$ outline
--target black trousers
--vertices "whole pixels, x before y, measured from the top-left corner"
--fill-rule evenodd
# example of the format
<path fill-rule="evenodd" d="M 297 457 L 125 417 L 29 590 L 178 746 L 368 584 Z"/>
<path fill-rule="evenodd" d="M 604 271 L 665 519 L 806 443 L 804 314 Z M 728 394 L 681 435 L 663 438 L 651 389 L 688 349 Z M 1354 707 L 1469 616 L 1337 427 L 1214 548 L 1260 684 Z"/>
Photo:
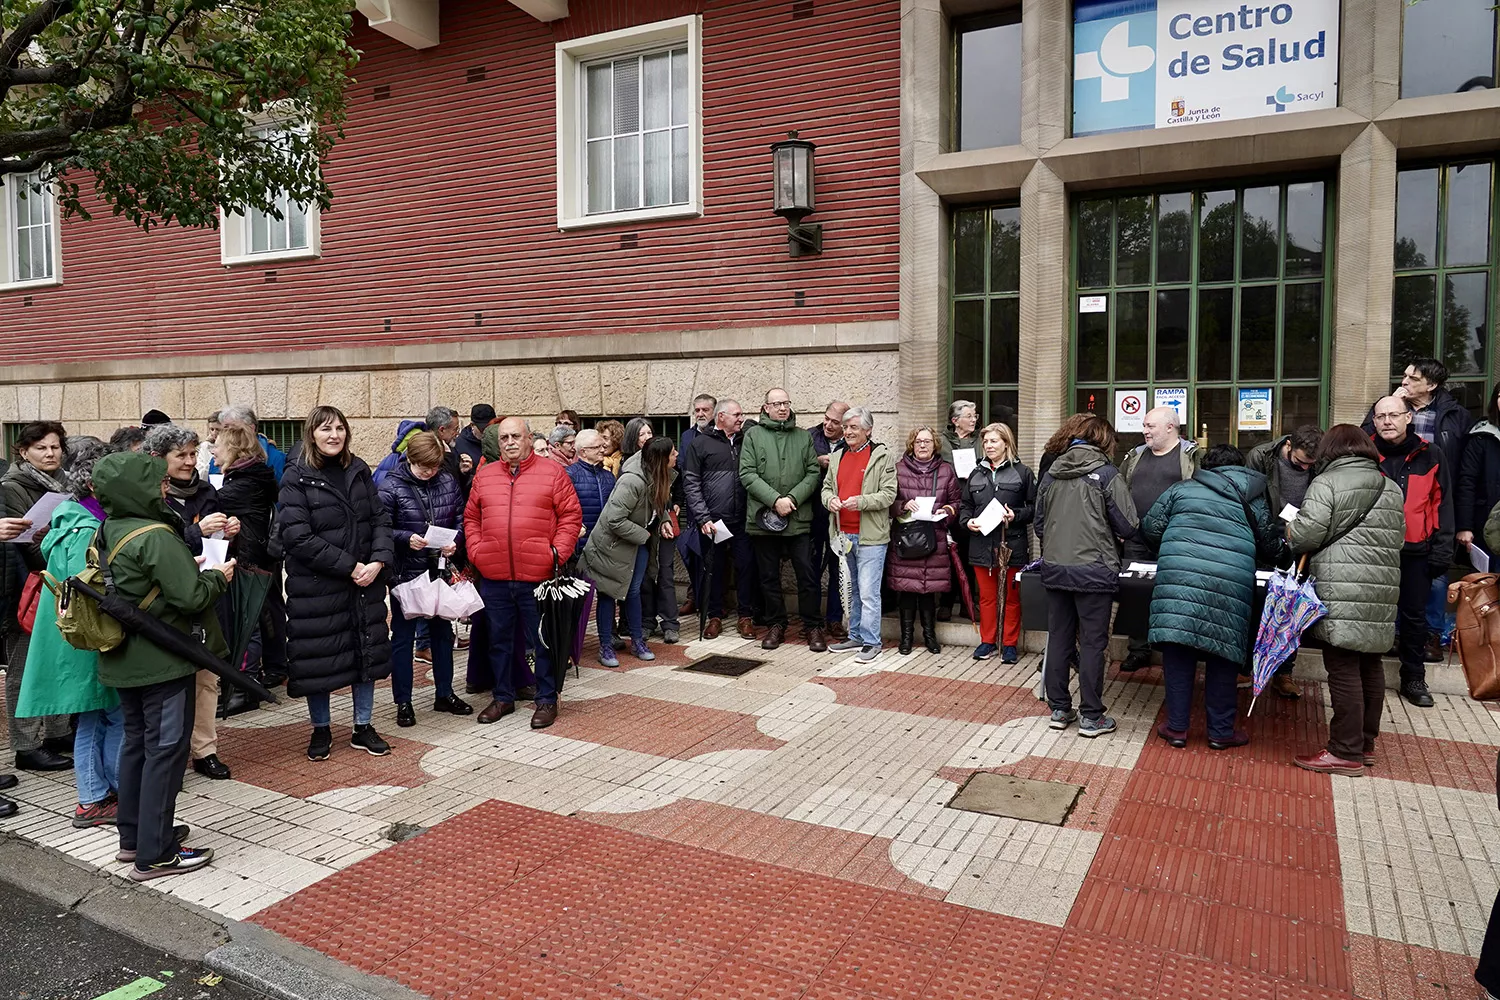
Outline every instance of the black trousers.
<path fill-rule="evenodd" d="M 738 617 L 754 620 L 760 618 L 759 581 L 759 570 L 754 547 L 745 530 L 744 522 L 726 525 L 732 533 L 731 539 L 717 545 L 705 538 L 702 543 L 704 571 L 711 576 L 707 594 L 699 592 L 698 601 L 706 610 L 709 618 L 724 618 L 727 582 L 733 574 Z"/>
<path fill-rule="evenodd" d="M 1361 761 L 1364 752 L 1373 752 L 1379 728 L 1385 693 L 1385 680 L 1380 654 L 1327 647 L 1323 651 L 1332 711 L 1327 749 L 1333 755 L 1349 761 Z"/>
<path fill-rule="evenodd" d="M 288 673 L 286 659 L 286 614 L 281 569 L 279 563 L 273 570 L 273 581 L 262 608 L 260 620 L 261 644 L 261 676 L 284 676 Z"/>
<path fill-rule="evenodd" d="M 1411 681 L 1425 681 L 1425 665 L 1423 657 L 1429 634 L 1429 628 L 1426 618 L 1426 607 L 1431 586 L 1426 557 L 1409 557 L 1403 554 L 1401 561 L 1400 587 L 1397 610 L 1397 646 L 1400 663 L 1400 675 L 1403 685 Z"/>
<path fill-rule="evenodd" d="M 138 868 L 169 859 L 180 847 L 173 834 L 176 797 L 180 791 L 189 753 L 195 710 L 196 675 L 192 674 L 175 680 L 140 687 L 118 689 L 124 715 L 124 738 L 119 766 L 118 807 L 117 827 L 122 850 L 136 850 Z"/>
<path fill-rule="evenodd" d="M 1128 539 L 1123 544 L 1122 553 L 1127 565 L 1131 562 L 1155 563 L 1159 555 L 1147 545 L 1135 539 Z M 1144 631 L 1140 634 L 1130 634 L 1128 638 L 1128 655 L 1150 657 L 1152 650 Z M 1143 629 L 1149 626 L 1149 621 L 1143 618 L 1140 625 Z"/>
<path fill-rule="evenodd" d="M 1072 710 L 1068 665 L 1076 642 L 1078 648 L 1079 698 L 1082 714 L 1089 719 L 1096 719 L 1104 715 L 1106 709 L 1102 701 L 1102 689 L 1111 613 L 1114 597 L 1113 593 L 1094 593 L 1048 589 L 1048 641 L 1045 689 L 1049 706 L 1054 710 Z"/>
<path fill-rule="evenodd" d="M 657 564 L 654 577 L 649 572 L 641 587 L 642 617 L 647 632 L 651 631 L 658 619 L 664 631 L 680 631 L 679 614 L 675 580 L 676 540 L 663 538 L 658 532 L 654 534 L 652 544 L 656 546 Z"/>
<path fill-rule="evenodd" d="M 810 536 L 806 533 L 795 535 L 759 535 L 751 536 L 761 579 L 763 619 L 766 625 L 787 625 L 788 618 L 781 578 L 781 564 L 784 558 L 791 561 L 797 584 L 798 611 L 806 629 L 824 626 L 819 607 L 819 588 L 813 573 Z"/>

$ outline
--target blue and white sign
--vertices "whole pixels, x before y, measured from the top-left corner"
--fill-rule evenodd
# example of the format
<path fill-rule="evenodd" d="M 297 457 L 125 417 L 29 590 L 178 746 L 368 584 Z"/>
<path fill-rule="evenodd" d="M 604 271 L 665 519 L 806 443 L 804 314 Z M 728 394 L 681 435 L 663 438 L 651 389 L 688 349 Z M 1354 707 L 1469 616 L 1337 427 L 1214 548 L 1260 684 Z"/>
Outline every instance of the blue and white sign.
<path fill-rule="evenodd" d="M 1263 6 L 1219 0 L 1075 0 L 1073 134 L 1079 135 L 1247 118 L 1337 106 L 1339 0 L 1287 0 Z"/>

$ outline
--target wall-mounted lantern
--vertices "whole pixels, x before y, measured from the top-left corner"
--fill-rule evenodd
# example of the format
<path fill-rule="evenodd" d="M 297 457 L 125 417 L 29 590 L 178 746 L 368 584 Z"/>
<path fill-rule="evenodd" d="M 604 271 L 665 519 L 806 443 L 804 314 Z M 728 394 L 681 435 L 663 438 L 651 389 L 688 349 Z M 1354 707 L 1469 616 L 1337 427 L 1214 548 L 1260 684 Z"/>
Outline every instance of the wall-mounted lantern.
<path fill-rule="evenodd" d="M 798 139 L 796 130 L 788 133 L 788 139 L 772 144 L 774 175 L 774 213 L 788 220 L 788 252 L 792 258 L 822 253 L 822 225 L 806 225 L 801 221 L 816 210 L 814 169 L 815 143 Z"/>

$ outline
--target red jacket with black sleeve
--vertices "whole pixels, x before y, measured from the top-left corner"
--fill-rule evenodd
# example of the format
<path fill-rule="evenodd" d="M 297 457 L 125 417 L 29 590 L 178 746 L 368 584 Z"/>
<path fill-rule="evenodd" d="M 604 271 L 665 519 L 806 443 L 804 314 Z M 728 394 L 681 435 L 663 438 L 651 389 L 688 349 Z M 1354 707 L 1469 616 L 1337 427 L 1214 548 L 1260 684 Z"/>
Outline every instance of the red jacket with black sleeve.
<path fill-rule="evenodd" d="M 1405 533 L 1404 558 L 1425 557 L 1434 578 L 1447 572 L 1454 556 L 1454 507 L 1450 472 L 1440 450 L 1424 441 L 1415 433 L 1409 432 L 1401 444 L 1392 444 L 1376 435 L 1373 440 L 1381 456 L 1381 472 L 1401 488 L 1404 499 Z"/>
<path fill-rule="evenodd" d="M 465 541 L 469 559 L 485 579 L 531 582 L 549 580 L 554 572 L 554 549 L 559 563 L 567 561 L 575 551 L 582 523 L 582 510 L 573 485 L 561 464 L 532 454 L 513 472 L 509 463 L 499 461 L 486 464 L 475 477 L 465 511 Z"/>

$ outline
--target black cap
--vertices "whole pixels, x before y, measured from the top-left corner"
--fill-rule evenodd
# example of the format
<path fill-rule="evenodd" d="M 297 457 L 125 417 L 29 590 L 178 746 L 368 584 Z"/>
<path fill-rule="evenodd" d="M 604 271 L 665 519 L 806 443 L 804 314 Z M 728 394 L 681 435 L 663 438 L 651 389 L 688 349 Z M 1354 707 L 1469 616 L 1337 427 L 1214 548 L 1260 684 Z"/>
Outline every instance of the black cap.
<path fill-rule="evenodd" d="M 482 403 L 473 405 L 470 416 L 473 424 L 487 424 L 493 421 L 496 417 L 496 410 L 489 404 Z"/>
<path fill-rule="evenodd" d="M 158 409 L 151 409 L 144 414 L 141 420 L 142 426 L 148 426 L 169 424 L 172 422 L 170 417 L 162 411 Z"/>

